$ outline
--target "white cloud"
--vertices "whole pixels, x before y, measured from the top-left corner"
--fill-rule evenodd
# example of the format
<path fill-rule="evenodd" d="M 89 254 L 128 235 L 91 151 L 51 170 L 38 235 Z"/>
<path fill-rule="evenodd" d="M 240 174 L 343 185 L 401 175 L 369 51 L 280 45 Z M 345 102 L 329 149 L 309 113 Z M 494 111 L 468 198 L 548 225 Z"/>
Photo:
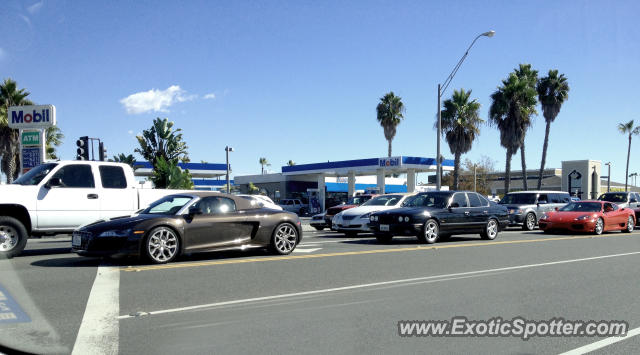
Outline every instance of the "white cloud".
<path fill-rule="evenodd" d="M 206 94 L 202 97 L 205 99 L 215 99 L 216 97 L 215 93 L 208 93 L 210 94 Z"/>
<path fill-rule="evenodd" d="M 130 135 L 134 134 L 133 133 L 133 131 L 132 130 L 128 130 L 128 132 L 126 132 Z"/>
<path fill-rule="evenodd" d="M 27 11 L 32 15 L 36 13 L 42 8 L 44 1 L 44 0 L 41 1 L 36 3 L 32 5 L 27 7 Z"/>
<path fill-rule="evenodd" d="M 138 114 L 151 111 L 158 112 L 168 112 L 169 107 L 178 102 L 182 102 L 195 99 L 198 95 L 186 95 L 186 91 L 182 90 L 179 85 L 173 85 L 165 90 L 152 89 L 148 91 L 135 93 L 120 100 L 121 103 L 129 114 Z"/>

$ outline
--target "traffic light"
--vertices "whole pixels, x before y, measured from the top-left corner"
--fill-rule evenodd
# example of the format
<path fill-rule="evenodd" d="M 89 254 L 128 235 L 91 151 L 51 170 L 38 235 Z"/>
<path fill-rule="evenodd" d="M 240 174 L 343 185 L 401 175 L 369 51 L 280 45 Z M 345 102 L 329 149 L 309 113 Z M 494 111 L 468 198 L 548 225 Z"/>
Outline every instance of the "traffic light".
<path fill-rule="evenodd" d="M 89 160 L 89 137 L 87 136 L 81 136 L 76 142 L 77 147 L 78 145 L 76 160 Z"/>
<path fill-rule="evenodd" d="M 104 148 L 104 144 L 103 142 L 99 142 L 99 160 L 101 161 L 105 161 L 106 155 L 107 150 Z"/>

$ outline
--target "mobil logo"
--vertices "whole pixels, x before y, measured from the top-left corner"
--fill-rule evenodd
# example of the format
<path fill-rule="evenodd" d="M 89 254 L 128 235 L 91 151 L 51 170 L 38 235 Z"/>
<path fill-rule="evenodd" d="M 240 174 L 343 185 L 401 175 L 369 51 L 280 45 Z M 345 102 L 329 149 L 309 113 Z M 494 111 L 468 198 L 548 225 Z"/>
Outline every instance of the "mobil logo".
<path fill-rule="evenodd" d="M 390 157 L 386 158 L 379 158 L 379 167 L 394 167 L 402 165 L 401 161 L 402 163 L 401 157 Z"/>
<path fill-rule="evenodd" d="M 33 106 L 13 106 L 9 108 L 9 126 L 12 128 L 45 128 L 56 124 L 55 110 L 55 106 L 51 105 L 35 105 Z"/>

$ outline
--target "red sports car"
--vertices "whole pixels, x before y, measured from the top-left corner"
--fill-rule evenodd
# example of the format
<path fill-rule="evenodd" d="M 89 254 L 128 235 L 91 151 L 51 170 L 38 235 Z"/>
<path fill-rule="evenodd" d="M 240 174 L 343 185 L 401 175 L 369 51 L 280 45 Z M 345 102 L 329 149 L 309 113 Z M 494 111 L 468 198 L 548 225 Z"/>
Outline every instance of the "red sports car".
<path fill-rule="evenodd" d="M 634 210 L 627 208 L 621 208 L 614 203 L 602 201 L 578 201 L 569 203 L 563 207 L 554 211 L 548 212 L 542 216 L 539 221 L 539 228 L 546 233 L 553 231 L 592 232 L 599 235 L 606 231 L 620 230 L 628 233 L 632 232 L 636 223 Z"/>

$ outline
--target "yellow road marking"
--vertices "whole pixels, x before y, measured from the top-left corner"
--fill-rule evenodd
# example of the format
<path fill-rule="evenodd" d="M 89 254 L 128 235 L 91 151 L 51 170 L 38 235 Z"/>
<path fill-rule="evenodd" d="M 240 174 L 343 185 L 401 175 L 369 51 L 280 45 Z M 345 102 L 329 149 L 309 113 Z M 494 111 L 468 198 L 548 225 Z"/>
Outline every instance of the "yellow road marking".
<path fill-rule="evenodd" d="M 321 258 L 337 256 L 362 255 L 371 254 L 401 252 L 409 251 L 428 250 L 469 247 L 529 243 L 554 241 L 618 237 L 628 236 L 639 233 L 628 234 L 624 233 L 619 234 L 595 235 L 541 238 L 541 239 L 518 240 L 506 241 L 480 242 L 448 245 L 431 244 L 412 247 L 355 251 L 315 254 L 297 255 L 291 255 L 256 258 L 219 260 L 214 261 L 178 263 L 154 265 L 137 267 L 123 267 L 122 271 L 132 272 L 152 270 L 185 268 L 216 265 L 235 264 L 259 262 L 287 260 Z"/>

